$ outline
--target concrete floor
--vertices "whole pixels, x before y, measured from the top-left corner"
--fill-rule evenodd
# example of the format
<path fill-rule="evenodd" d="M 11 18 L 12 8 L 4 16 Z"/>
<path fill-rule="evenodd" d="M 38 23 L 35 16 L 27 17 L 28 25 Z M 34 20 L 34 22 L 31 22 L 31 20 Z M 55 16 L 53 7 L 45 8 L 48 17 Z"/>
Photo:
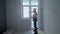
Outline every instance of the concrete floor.
<path fill-rule="evenodd" d="M 34 34 L 33 30 L 25 31 L 17 31 L 9 30 L 11 31 L 7 31 L 2 34 Z M 41 30 L 38 30 L 38 34 L 44 34 L 46 33 Z"/>

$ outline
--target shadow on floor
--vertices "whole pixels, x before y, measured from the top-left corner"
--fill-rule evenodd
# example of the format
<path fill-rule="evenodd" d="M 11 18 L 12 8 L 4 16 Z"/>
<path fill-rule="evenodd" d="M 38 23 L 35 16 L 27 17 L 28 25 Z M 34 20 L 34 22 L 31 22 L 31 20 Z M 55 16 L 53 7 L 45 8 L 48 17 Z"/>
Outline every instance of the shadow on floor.
<path fill-rule="evenodd" d="M 34 34 L 38 34 L 38 31 L 37 30 L 33 30 L 34 32 Z"/>

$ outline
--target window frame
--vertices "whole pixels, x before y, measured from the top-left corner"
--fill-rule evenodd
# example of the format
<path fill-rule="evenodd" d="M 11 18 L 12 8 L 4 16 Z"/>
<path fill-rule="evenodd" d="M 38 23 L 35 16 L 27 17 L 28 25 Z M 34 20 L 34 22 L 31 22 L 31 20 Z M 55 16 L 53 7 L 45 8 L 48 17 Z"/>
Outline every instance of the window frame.
<path fill-rule="evenodd" d="M 38 8 L 40 6 L 36 5 L 31 5 L 31 0 L 29 0 L 29 5 L 23 5 L 23 0 L 21 0 L 21 17 L 24 19 L 30 19 L 31 17 L 31 12 L 32 14 L 31 7 L 37 7 Z M 23 7 L 29 7 L 29 17 L 28 18 L 24 18 L 23 13 Z M 38 2 L 38 4 L 39 4 L 39 3 Z"/>

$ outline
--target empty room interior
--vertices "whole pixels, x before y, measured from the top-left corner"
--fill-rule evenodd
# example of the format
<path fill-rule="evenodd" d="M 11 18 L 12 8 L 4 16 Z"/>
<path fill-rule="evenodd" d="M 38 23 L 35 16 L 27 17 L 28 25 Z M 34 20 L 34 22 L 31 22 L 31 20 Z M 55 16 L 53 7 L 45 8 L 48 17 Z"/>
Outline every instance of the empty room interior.
<path fill-rule="evenodd" d="M 60 34 L 60 0 L 0 0 L 0 34 Z"/>

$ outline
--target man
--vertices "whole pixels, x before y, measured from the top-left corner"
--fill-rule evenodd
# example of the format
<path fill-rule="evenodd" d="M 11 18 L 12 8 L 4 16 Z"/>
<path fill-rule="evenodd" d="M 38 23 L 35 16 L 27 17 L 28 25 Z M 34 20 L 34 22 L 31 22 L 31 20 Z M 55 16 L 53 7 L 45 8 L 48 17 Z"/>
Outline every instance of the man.
<path fill-rule="evenodd" d="M 34 27 L 34 31 L 37 30 L 36 21 L 37 23 L 37 15 L 36 8 L 34 8 L 33 11 L 34 12 L 33 17 Z"/>

